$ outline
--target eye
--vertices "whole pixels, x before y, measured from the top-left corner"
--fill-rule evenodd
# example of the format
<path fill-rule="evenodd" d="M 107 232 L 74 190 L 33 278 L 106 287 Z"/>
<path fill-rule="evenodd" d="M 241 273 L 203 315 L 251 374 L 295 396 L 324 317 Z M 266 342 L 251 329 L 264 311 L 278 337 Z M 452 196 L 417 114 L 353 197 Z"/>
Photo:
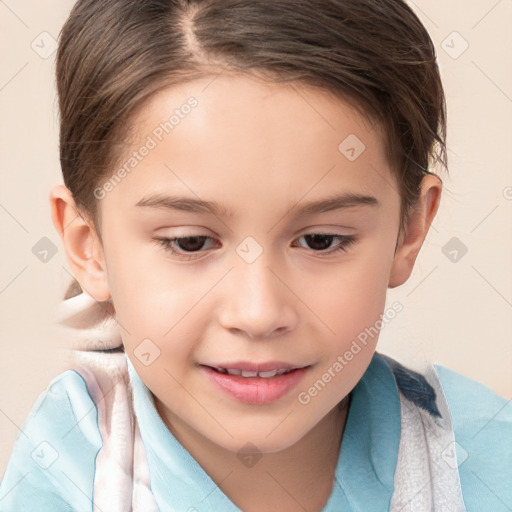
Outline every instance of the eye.
<path fill-rule="evenodd" d="M 186 237 L 179 237 L 173 238 L 157 237 L 153 240 L 165 248 L 164 249 L 185 259 L 194 259 L 202 254 L 195 254 L 204 248 L 205 242 L 209 240 L 214 240 L 210 237 L 206 236 L 190 236 Z"/>
<path fill-rule="evenodd" d="M 310 248 L 321 254 L 330 254 L 341 250 L 346 251 L 348 247 L 356 242 L 356 238 L 354 236 L 323 233 L 311 233 L 302 236 L 297 240 L 304 239 Z M 338 244 L 334 245 L 334 248 L 331 247 L 331 244 L 338 239 Z"/>
<path fill-rule="evenodd" d="M 153 240 L 160 245 L 167 251 L 174 255 L 187 260 L 195 259 L 201 256 L 205 249 L 206 242 L 213 242 L 214 247 L 216 244 L 213 238 L 206 236 L 190 236 L 186 237 L 178 237 L 174 238 L 156 237 Z M 356 242 L 356 237 L 352 236 L 323 233 L 312 233 L 301 236 L 297 240 L 305 239 L 308 248 L 321 255 L 325 255 L 334 253 L 338 251 L 346 251 L 348 247 Z M 333 242 L 337 240 L 339 242 L 332 247 Z"/>

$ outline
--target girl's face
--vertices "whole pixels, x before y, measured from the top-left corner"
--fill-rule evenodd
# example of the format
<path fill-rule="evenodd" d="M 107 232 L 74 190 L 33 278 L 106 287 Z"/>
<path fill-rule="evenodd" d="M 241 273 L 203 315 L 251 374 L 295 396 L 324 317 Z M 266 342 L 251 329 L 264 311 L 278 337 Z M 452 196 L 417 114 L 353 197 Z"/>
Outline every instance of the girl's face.
<path fill-rule="evenodd" d="M 104 256 L 110 290 L 128 357 L 155 398 L 158 410 L 178 436 L 197 435 L 234 452 L 251 442 L 263 453 L 285 449 L 302 438 L 346 396 L 364 373 L 374 352 L 392 266 L 399 225 L 399 194 L 386 159 L 383 139 L 352 108 L 327 93 L 294 84 L 271 84 L 241 75 L 218 75 L 161 91 L 134 118 L 135 142 L 111 180 L 98 189 Z"/>

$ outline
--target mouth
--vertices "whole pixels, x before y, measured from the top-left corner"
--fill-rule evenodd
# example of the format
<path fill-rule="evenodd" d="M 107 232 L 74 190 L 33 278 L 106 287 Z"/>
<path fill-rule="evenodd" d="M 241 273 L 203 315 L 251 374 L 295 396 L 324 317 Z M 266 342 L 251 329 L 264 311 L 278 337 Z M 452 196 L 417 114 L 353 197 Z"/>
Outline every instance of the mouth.
<path fill-rule="evenodd" d="M 270 378 L 282 375 L 289 373 L 298 368 L 287 368 L 289 369 L 282 368 L 274 370 L 264 371 L 242 370 L 238 368 L 213 367 L 212 369 L 220 373 L 225 374 L 240 376 L 244 378 L 252 378 L 256 377 L 263 378 Z"/>
<path fill-rule="evenodd" d="M 244 403 L 255 405 L 261 405 L 273 403 L 287 395 L 295 388 L 311 366 L 296 366 L 285 363 L 273 362 L 256 365 L 252 363 L 234 363 L 218 365 L 198 365 L 215 386 L 231 398 Z"/>

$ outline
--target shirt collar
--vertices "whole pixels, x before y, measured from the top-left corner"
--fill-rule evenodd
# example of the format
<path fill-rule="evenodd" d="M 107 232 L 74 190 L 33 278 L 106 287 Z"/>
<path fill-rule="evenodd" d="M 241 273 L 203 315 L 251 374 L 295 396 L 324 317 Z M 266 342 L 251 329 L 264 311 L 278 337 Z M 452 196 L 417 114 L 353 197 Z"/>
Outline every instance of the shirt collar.
<path fill-rule="evenodd" d="M 335 475 L 335 486 L 324 512 L 341 510 L 335 506 L 330 508 L 330 500 L 335 500 L 351 510 L 388 510 L 394 487 L 394 474 L 397 463 L 401 430 L 400 405 L 398 390 L 393 373 L 377 352 L 375 353 L 366 371 L 352 392 L 352 398 Z"/>
<path fill-rule="evenodd" d="M 383 502 L 389 505 L 393 491 L 394 473 L 397 461 L 400 436 L 400 407 L 397 386 L 391 370 L 376 352 L 366 371 L 352 391 L 352 397 L 336 469 L 334 486 L 328 501 L 322 512 L 333 512 L 348 508 L 352 510 L 381 510 Z M 133 392 L 134 408 L 148 460 L 152 492 L 161 511 L 170 510 L 198 510 L 202 512 L 240 512 L 239 508 L 234 505 L 190 454 L 177 440 L 169 430 L 156 410 L 151 392 L 144 384 L 127 358 L 128 369 Z"/>

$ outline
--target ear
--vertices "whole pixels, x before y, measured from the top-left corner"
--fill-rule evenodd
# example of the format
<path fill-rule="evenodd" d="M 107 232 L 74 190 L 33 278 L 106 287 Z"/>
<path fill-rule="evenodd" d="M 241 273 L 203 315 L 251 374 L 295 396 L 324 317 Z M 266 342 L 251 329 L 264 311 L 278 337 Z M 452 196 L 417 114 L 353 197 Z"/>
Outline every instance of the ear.
<path fill-rule="evenodd" d="M 78 281 L 83 290 L 98 301 L 105 301 L 111 297 L 108 285 L 106 268 L 102 244 L 96 233 L 92 222 L 83 218 L 79 213 L 72 195 L 68 188 L 64 185 L 57 185 L 50 191 L 50 203 L 52 220 L 55 227 L 62 240 L 68 262 L 75 277 Z"/>
<path fill-rule="evenodd" d="M 400 235 L 390 275 L 388 287 L 393 288 L 406 282 L 411 275 L 416 258 L 422 246 L 432 222 L 437 212 L 440 202 L 442 187 L 442 181 L 436 175 L 428 174 L 422 180 L 420 194 L 415 204 L 410 207 L 410 214 L 404 230 Z"/>

